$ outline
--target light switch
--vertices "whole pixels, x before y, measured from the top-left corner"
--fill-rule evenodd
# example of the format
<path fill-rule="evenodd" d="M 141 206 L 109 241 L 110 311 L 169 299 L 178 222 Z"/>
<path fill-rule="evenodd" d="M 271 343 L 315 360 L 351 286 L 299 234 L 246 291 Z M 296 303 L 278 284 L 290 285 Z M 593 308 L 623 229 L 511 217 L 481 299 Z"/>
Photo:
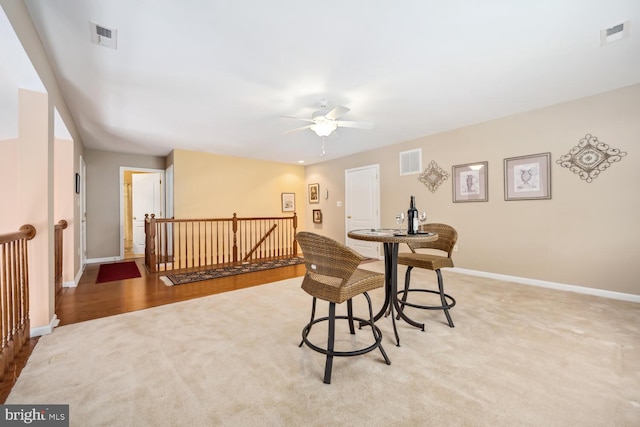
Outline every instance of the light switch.
<path fill-rule="evenodd" d="M 337 207 L 342 207 L 342 201 L 337 201 Z"/>

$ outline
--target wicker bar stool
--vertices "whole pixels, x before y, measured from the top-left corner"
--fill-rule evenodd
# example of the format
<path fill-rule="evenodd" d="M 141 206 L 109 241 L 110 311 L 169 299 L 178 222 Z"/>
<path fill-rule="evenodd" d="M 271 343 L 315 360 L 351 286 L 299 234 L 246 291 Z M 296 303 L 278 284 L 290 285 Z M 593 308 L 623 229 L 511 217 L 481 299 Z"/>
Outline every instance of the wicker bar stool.
<path fill-rule="evenodd" d="M 449 326 L 454 327 L 449 311 L 456 304 L 456 300 L 451 296 L 444 292 L 443 280 L 440 269 L 454 266 L 453 261 L 451 257 L 453 249 L 457 241 L 458 233 L 453 227 L 445 224 L 432 223 L 420 226 L 421 231 L 435 232 L 439 235 L 439 239 L 431 242 L 415 243 L 407 243 L 412 253 L 400 253 L 398 256 L 398 265 L 402 264 L 407 266 L 404 290 L 398 291 L 398 295 L 402 296 L 398 303 L 403 307 L 408 306 L 421 309 L 434 310 L 443 310 L 447 319 Z M 409 289 L 411 270 L 415 267 L 436 271 L 438 282 L 438 290 L 422 289 Z M 409 292 L 423 292 L 437 294 L 440 296 L 441 305 L 428 305 L 418 304 L 407 301 Z M 429 253 L 425 253 L 417 252 L 418 249 L 432 249 L 446 253 L 446 256 Z"/>
<path fill-rule="evenodd" d="M 384 286 L 385 275 L 357 268 L 364 258 L 356 252 L 332 239 L 311 232 L 298 232 L 296 238 L 304 255 L 306 271 L 301 288 L 313 297 L 310 322 L 303 328 L 301 346 L 305 344 L 313 350 L 326 355 L 324 378 L 324 383 L 330 384 L 334 357 L 363 355 L 379 347 L 387 366 L 391 363 L 381 344 L 382 334 L 380 330 L 374 323 L 371 300 L 367 292 Z M 348 320 L 350 333 L 355 335 L 354 320 L 371 327 L 374 341 L 371 345 L 360 349 L 349 351 L 338 351 L 334 349 L 336 319 L 343 319 Z M 313 343 L 307 338 L 314 324 L 328 321 L 328 329 L 327 348 L 321 348 Z M 352 297 L 363 294 L 368 302 L 369 316 L 367 320 L 353 316 Z M 329 302 L 329 312 L 327 317 L 315 318 L 316 302 L 318 298 Z M 336 305 L 347 301 L 347 316 L 335 316 Z"/>

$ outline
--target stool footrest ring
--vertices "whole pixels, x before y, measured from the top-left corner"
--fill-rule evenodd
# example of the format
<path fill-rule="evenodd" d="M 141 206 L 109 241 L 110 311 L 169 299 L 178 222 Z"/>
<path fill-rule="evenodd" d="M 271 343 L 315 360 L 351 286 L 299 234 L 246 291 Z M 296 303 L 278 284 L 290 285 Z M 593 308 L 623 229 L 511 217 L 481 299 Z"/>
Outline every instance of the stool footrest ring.
<path fill-rule="evenodd" d="M 403 306 L 407 306 L 421 309 L 434 310 L 450 309 L 456 305 L 456 300 L 451 296 L 447 294 L 443 294 L 447 301 L 447 305 L 424 305 L 408 302 L 403 299 L 399 299 L 398 303 Z M 407 290 L 401 290 L 396 293 L 406 299 L 405 292 L 422 292 L 435 294 L 437 295 L 441 295 L 439 291 L 434 290 L 418 289 L 411 289 Z"/>
<path fill-rule="evenodd" d="M 328 321 L 330 317 L 323 317 L 314 320 L 314 321 L 308 324 L 303 328 L 302 335 L 303 342 L 311 349 L 325 355 L 331 355 L 341 357 L 362 355 L 382 346 L 380 344 L 382 338 L 382 334 L 378 326 L 372 325 L 376 332 L 376 341 L 371 345 L 365 348 L 349 351 L 337 351 L 329 352 L 327 349 L 319 347 L 314 344 L 307 338 L 312 326 L 319 322 Z M 360 322 L 360 325 L 370 325 L 370 320 L 367 320 L 354 316 L 352 320 Z M 349 316 L 335 316 L 335 319 L 344 319 L 348 320 Z"/>

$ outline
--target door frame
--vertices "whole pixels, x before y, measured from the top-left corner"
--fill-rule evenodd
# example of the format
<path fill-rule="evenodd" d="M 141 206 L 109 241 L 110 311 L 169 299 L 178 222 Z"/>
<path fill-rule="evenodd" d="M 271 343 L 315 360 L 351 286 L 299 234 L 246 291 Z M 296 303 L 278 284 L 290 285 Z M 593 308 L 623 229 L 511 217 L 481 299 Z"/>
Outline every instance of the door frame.
<path fill-rule="evenodd" d="M 86 230 L 87 226 L 86 188 L 86 164 L 82 155 L 79 156 L 80 184 L 80 193 L 79 197 L 80 215 L 80 246 L 79 250 L 80 260 L 80 271 L 84 271 L 87 261 L 87 234 Z"/>
<path fill-rule="evenodd" d="M 344 208 L 345 234 L 344 240 L 348 245 L 349 239 L 348 235 L 349 229 L 349 220 L 348 216 L 349 208 L 348 204 L 350 199 L 348 193 L 349 189 L 349 185 L 348 181 L 350 173 L 357 171 L 365 170 L 369 169 L 375 171 L 377 178 L 377 206 L 371 208 L 376 211 L 376 215 L 371 215 L 377 218 L 375 225 L 375 228 L 380 228 L 381 221 L 380 208 L 381 203 L 380 196 L 381 189 L 380 186 L 380 164 L 371 164 L 363 166 L 347 169 L 345 171 L 345 210 Z M 376 246 L 377 255 L 378 259 L 382 259 L 382 255 L 380 255 L 379 242 Z"/>
<path fill-rule="evenodd" d="M 125 219 L 124 206 L 124 178 L 125 172 L 155 173 L 159 173 L 161 177 L 161 184 L 160 191 L 161 197 L 164 197 L 165 169 L 159 169 L 132 167 L 120 166 L 119 183 L 119 193 L 120 215 L 120 228 L 119 232 L 120 246 L 119 260 L 123 260 L 125 257 L 124 238 L 124 223 Z M 164 207 L 164 202 L 162 201 L 160 205 Z"/>

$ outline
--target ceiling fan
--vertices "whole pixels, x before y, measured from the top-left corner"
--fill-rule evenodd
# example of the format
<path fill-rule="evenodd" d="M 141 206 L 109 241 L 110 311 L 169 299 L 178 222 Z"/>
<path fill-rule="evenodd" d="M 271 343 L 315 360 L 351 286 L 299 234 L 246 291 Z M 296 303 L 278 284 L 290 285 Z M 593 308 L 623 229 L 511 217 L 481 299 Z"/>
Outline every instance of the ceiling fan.
<path fill-rule="evenodd" d="M 320 105 L 321 109 L 312 113 L 311 119 L 291 116 L 282 116 L 287 118 L 291 118 L 308 122 L 311 124 L 284 132 L 289 133 L 306 129 L 310 129 L 319 136 L 324 137 L 328 136 L 335 131 L 338 127 L 342 127 L 364 129 L 373 129 L 373 123 L 367 122 L 362 122 L 338 120 L 337 119 L 351 110 L 343 106 L 337 106 L 331 109 L 328 108 L 326 99 L 320 99 Z"/>

